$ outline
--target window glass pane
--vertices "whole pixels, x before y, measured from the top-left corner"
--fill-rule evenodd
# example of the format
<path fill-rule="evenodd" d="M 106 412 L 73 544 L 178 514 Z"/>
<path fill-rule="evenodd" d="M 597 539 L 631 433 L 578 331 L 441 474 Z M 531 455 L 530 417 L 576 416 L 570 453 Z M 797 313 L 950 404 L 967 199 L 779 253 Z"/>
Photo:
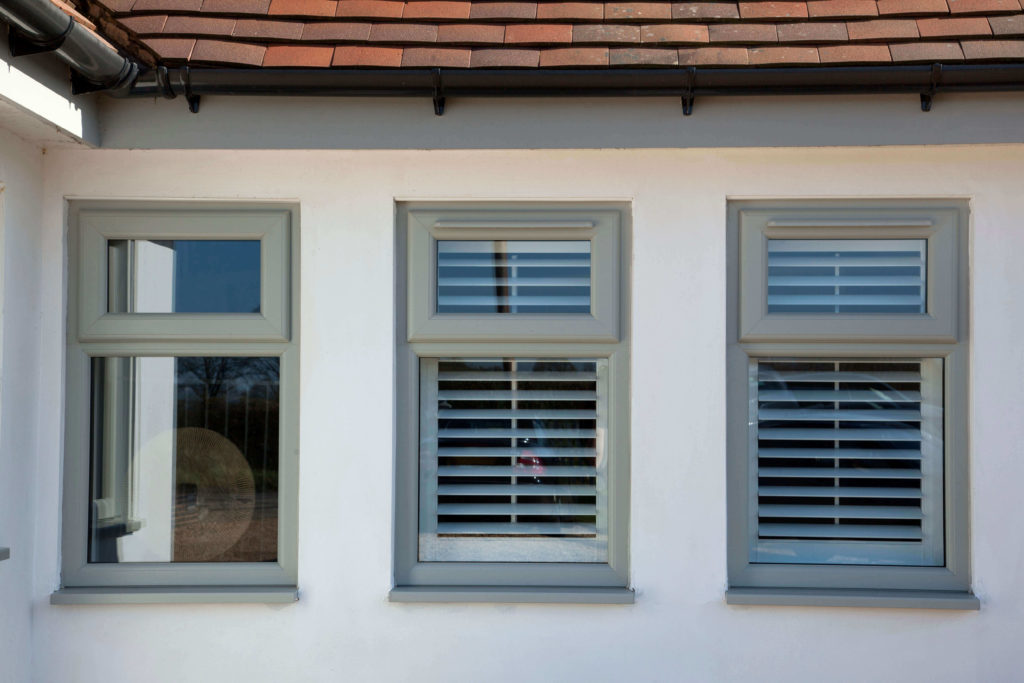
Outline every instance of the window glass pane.
<path fill-rule="evenodd" d="M 261 283 L 260 240 L 112 240 L 108 242 L 109 284 L 108 311 L 117 313 L 260 313 Z"/>
<path fill-rule="evenodd" d="M 92 563 L 132 562 L 261 562 L 277 560 L 279 359 L 266 357 L 94 358 L 92 372 L 91 493 L 89 559 Z"/>
<path fill-rule="evenodd" d="M 926 240 L 867 240 L 851 239 L 829 240 L 788 240 L 770 239 L 768 243 L 768 278 L 767 313 L 924 313 L 926 304 Z"/>
<path fill-rule="evenodd" d="M 779 563 L 941 565 L 943 532 L 942 501 L 943 459 L 942 360 L 769 360 L 754 361 L 751 366 L 751 382 L 756 400 L 751 403 L 752 447 L 755 467 L 757 531 L 753 552 L 755 561 Z"/>
<path fill-rule="evenodd" d="M 437 313 L 483 313 L 516 314 L 589 313 L 591 309 L 591 245 L 589 241 L 453 241 L 443 240 L 438 242 L 437 267 Z"/>
<path fill-rule="evenodd" d="M 420 561 L 607 562 L 607 368 L 605 360 L 537 359 L 441 359 L 421 359 Z"/>

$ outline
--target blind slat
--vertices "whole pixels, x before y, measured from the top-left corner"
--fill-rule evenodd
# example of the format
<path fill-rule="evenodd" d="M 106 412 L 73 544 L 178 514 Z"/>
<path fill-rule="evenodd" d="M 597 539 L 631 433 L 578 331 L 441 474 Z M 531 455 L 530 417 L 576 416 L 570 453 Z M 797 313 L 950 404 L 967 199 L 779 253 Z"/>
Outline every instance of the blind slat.
<path fill-rule="evenodd" d="M 852 519 L 922 519 L 922 514 L 919 508 L 907 506 L 860 506 L 848 505 L 844 506 L 836 505 L 831 506 L 821 505 L 789 505 L 763 504 L 758 507 L 759 517 L 783 518 L 793 517 Z"/>
<path fill-rule="evenodd" d="M 858 487 L 846 486 L 842 487 L 794 486 L 759 486 L 757 491 L 759 496 L 770 497 L 813 497 L 820 498 L 824 497 L 845 498 L 888 498 L 897 499 L 920 498 L 922 494 L 919 488 L 909 487 Z"/>
<path fill-rule="evenodd" d="M 888 526 L 872 525 L 825 525 L 803 524 L 760 524 L 758 528 L 761 538 L 809 538 L 822 539 L 826 538 L 876 540 L 919 540 L 923 537 L 919 526 L 899 525 Z"/>

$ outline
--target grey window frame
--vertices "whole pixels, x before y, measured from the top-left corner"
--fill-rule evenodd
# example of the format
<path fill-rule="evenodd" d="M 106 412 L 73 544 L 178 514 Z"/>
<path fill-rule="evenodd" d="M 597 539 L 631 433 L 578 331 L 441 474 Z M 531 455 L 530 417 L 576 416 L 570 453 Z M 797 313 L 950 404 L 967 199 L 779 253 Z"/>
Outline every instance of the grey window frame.
<path fill-rule="evenodd" d="M 396 367 L 397 427 L 395 485 L 394 583 L 388 599 L 398 602 L 551 602 L 632 603 L 635 594 L 628 588 L 629 446 L 629 405 L 628 280 L 630 252 L 629 205 L 609 202 L 399 202 L 396 206 Z M 417 548 L 419 525 L 419 479 L 420 357 L 570 357 L 607 359 L 610 420 L 607 446 L 612 454 L 608 466 L 608 563 L 498 562 L 419 562 Z M 603 311 L 596 316 L 553 314 L 544 317 L 511 315 L 501 321 L 496 314 L 436 316 L 431 295 L 423 296 L 424 283 L 431 279 L 437 239 L 577 239 L 584 233 L 603 243 L 592 251 L 592 282 Z"/>
<path fill-rule="evenodd" d="M 240 202 L 161 202 L 78 200 L 68 202 L 69 295 L 67 337 L 61 588 L 50 597 L 53 604 L 185 602 L 290 602 L 297 599 L 297 488 L 298 484 L 299 278 L 298 207 L 292 204 Z M 277 356 L 280 360 L 278 562 L 89 564 L 87 557 L 90 451 L 90 362 L 93 357 L 164 357 L 183 356 Z M 161 313 L 97 314 L 99 304 L 106 308 L 107 256 L 97 253 L 96 240 L 117 239 L 208 239 L 220 237 L 261 239 L 261 289 L 264 303 L 270 301 L 270 314 L 191 314 Z"/>
<path fill-rule="evenodd" d="M 968 445 L 968 203 L 963 200 L 864 200 L 812 200 L 730 201 L 728 207 L 727 259 L 728 295 L 727 338 L 727 475 L 729 603 L 741 604 L 788 604 L 923 607 L 977 609 L 978 601 L 970 592 Z M 752 468 L 748 432 L 750 410 L 749 365 L 752 359 L 789 358 L 937 358 L 943 360 L 944 462 L 943 496 L 945 565 L 936 567 L 900 566 L 766 564 L 750 562 L 749 551 L 753 502 L 750 495 Z M 788 238 L 928 238 L 928 314 L 851 315 L 847 314 L 765 315 L 763 304 L 766 288 L 764 245 L 767 234 Z"/>

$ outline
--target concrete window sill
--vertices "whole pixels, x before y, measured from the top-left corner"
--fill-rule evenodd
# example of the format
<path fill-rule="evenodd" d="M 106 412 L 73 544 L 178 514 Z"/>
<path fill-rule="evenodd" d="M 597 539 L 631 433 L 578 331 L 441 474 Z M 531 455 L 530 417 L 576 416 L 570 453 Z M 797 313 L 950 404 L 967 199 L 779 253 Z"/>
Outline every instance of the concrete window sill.
<path fill-rule="evenodd" d="M 980 610 L 980 600 L 970 592 L 942 591 L 831 589 L 729 588 L 726 593 L 726 603 L 735 605 L 816 606 L 839 607 L 864 607 Z"/>
<path fill-rule="evenodd" d="M 233 586 L 187 587 L 170 586 L 166 587 L 86 587 L 64 588 L 51 594 L 50 603 L 56 605 L 118 604 L 250 603 L 294 603 L 298 598 L 297 588 L 293 586 Z"/>
<path fill-rule="evenodd" d="M 431 586 L 416 586 L 414 587 L 396 587 L 389 592 L 390 602 L 417 603 L 553 603 L 578 604 L 631 604 L 636 600 L 633 589 L 608 587 L 507 587 L 491 586 L 469 587 Z"/>

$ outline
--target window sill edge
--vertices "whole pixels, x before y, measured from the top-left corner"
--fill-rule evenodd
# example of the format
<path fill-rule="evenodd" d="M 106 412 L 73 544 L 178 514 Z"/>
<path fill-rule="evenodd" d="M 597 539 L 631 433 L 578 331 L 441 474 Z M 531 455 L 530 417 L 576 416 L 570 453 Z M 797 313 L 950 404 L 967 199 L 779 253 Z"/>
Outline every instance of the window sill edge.
<path fill-rule="evenodd" d="M 728 588 L 725 594 L 726 603 L 732 605 L 803 606 L 844 607 L 919 608 L 929 609 L 980 610 L 980 600 L 968 591 L 925 591 L 903 590 L 837 589 L 775 588 Z"/>
<path fill-rule="evenodd" d="M 204 587 L 182 586 L 160 586 L 156 587 L 77 587 L 61 588 L 50 595 L 50 603 L 54 605 L 121 604 L 191 604 L 240 603 L 267 604 L 290 603 L 298 600 L 298 589 L 294 586 L 216 586 Z"/>
<path fill-rule="evenodd" d="M 631 588 L 617 587 L 572 587 L 522 586 L 511 587 L 493 586 L 465 587 L 455 586 L 400 586 L 392 589 L 388 596 L 389 602 L 404 603 L 489 603 L 586 604 L 634 604 L 635 593 Z"/>

